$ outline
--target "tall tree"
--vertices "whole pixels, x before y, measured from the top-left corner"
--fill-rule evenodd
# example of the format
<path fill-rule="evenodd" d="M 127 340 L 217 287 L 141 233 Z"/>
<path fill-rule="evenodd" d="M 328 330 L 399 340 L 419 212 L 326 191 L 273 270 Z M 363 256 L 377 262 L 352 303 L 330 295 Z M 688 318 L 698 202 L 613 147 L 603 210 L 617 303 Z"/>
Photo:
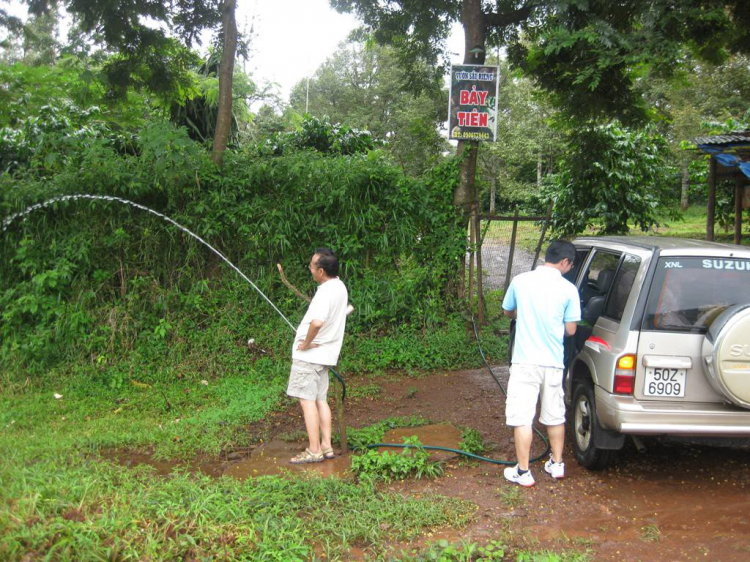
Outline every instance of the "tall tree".
<path fill-rule="evenodd" d="M 387 141 L 389 150 L 407 172 L 417 176 L 436 164 L 448 146 L 438 129 L 446 119 L 447 105 L 447 94 L 441 81 L 435 81 L 418 94 L 404 90 L 406 74 L 396 61 L 396 54 L 393 48 L 369 42 L 350 41 L 340 44 L 335 54 L 319 67 L 312 78 L 300 81 L 293 89 L 289 104 L 299 113 L 306 113 L 319 118 L 327 117 L 333 122 L 338 122 L 354 128 L 368 130 L 376 140 Z"/>
<path fill-rule="evenodd" d="M 25 0 L 32 15 L 40 16 L 61 3 L 77 20 L 82 32 L 91 34 L 118 54 L 109 59 L 104 68 L 111 90 L 123 96 L 132 84 L 142 85 L 168 101 L 184 99 L 186 94 L 193 86 L 191 72 L 197 61 L 189 49 L 192 44 L 199 41 L 200 33 L 207 29 L 221 33 L 224 48 L 220 72 L 220 97 L 212 158 L 221 164 L 223 151 L 226 147 L 231 126 L 232 94 L 232 78 L 238 39 L 235 15 L 236 0 L 224 0 L 219 4 L 214 0 L 181 0 L 174 2 L 143 0 Z M 147 21 L 156 21 L 159 25 L 149 25 Z M 5 20 L 0 13 L 0 25 Z"/>
<path fill-rule="evenodd" d="M 645 65 L 667 71 L 683 53 L 679 45 L 688 44 L 694 55 L 719 60 L 729 51 L 750 51 L 750 4 L 744 0 L 628 0 L 614 3 L 608 0 L 555 0 L 543 2 L 532 0 L 395 0 L 385 3 L 379 0 L 331 0 L 331 5 L 341 12 L 356 12 L 378 41 L 396 45 L 406 66 L 421 57 L 435 64 L 445 56 L 445 40 L 454 21 L 462 24 L 465 37 L 464 64 L 483 64 L 489 46 L 507 47 L 512 63 L 536 78 L 543 87 L 554 93 L 554 102 L 573 116 L 585 120 L 606 112 L 632 122 L 645 117 L 645 110 L 634 86 Z M 462 210 L 467 221 L 472 198 L 477 152 L 475 143 L 460 142 L 458 152 L 467 156 L 462 162 L 461 181 L 455 192 L 454 202 Z"/>
<path fill-rule="evenodd" d="M 231 128 L 232 112 L 232 90 L 235 58 L 237 49 L 236 0 L 224 0 L 222 4 L 222 26 L 223 44 L 222 55 L 219 73 L 219 101 L 212 153 L 212 160 L 219 166 L 223 166 L 223 155 L 228 143 Z"/>

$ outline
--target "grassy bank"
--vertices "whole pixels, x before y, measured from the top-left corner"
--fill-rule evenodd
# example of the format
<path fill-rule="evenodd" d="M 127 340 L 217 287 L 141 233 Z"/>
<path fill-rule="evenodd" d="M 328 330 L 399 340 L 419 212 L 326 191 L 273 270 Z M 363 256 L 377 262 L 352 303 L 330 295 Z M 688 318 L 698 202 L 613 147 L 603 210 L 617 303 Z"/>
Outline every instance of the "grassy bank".
<path fill-rule="evenodd" d="M 284 394 L 288 365 L 285 337 L 273 338 L 258 325 L 253 346 L 239 345 L 235 334 L 221 336 L 204 332 L 190 353 L 175 340 L 160 357 L 148 349 L 120 358 L 96 358 L 60 365 L 40 376 L 25 378 L 18 370 L 3 372 L 0 400 L 0 483 L 0 559 L 101 560 L 171 560 L 200 559 L 274 560 L 345 559 L 350 546 L 382 552 L 387 543 L 410 540 L 426 529 L 467 524 L 474 509 L 471 504 L 443 497 L 410 497 L 382 492 L 370 484 L 332 478 L 291 480 L 269 477 L 239 481 L 225 477 L 217 479 L 181 468 L 163 478 L 147 467 L 128 468 L 110 460 L 112 450 L 145 450 L 158 459 L 189 459 L 214 456 L 264 437 L 248 432 L 249 425 L 290 404 Z M 348 341 L 343 375 L 366 372 L 375 377 L 386 370 L 478 366 L 479 359 L 462 321 L 428 333 L 403 327 L 386 336 L 357 335 Z M 487 344 L 499 354 L 504 350 L 504 340 L 487 335 Z"/>

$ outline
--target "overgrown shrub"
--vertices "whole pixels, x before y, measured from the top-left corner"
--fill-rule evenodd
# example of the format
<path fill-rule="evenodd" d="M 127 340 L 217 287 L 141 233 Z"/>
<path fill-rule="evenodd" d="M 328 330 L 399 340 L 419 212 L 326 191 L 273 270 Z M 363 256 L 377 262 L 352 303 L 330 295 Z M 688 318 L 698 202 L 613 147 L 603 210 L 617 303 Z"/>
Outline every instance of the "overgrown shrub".
<path fill-rule="evenodd" d="M 422 179 L 409 178 L 379 150 L 342 155 L 295 149 L 273 157 L 251 148 L 227 154 L 224 169 L 217 169 L 201 146 L 190 140 L 185 131 L 159 122 L 145 126 L 126 150 L 104 126 L 67 151 L 60 147 L 55 165 L 38 174 L 39 150 L 16 162 L 13 172 L 0 176 L 0 214 L 8 215 L 55 196 L 78 193 L 120 196 L 145 205 L 176 220 L 213 245 L 256 282 L 286 314 L 296 318 L 305 306 L 281 284 L 274 265 L 282 263 L 291 282 L 310 294 L 315 289 L 306 267 L 313 248 L 325 245 L 336 250 L 343 262 L 342 272 L 357 312 L 350 320 L 350 331 L 386 332 L 395 324 L 420 330 L 445 322 L 453 306 L 451 284 L 465 244 L 451 201 L 457 174 L 456 162 L 449 160 Z M 118 203 L 80 200 L 50 206 L 12 224 L 0 239 L 0 315 L 0 353 L 4 361 L 19 359 L 24 366 L 49 364 L 80 353 L 92 358 L 146 348 L 159 352 L 197 327 L 221 321 L 227 298 L 238 298 L 249 319 L 230 331 L 282 325 L 271 310 L 240 277 L 203 245 L 153 215 Z M 74 125 L 65 121 L 56 132 L 62 140 Z"/>

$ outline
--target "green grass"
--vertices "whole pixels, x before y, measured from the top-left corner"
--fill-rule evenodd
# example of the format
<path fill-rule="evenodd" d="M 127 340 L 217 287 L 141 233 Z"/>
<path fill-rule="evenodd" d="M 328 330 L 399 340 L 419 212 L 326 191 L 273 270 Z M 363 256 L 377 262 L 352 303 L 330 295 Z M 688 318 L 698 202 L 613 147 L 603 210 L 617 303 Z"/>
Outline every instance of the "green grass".
<path fill-rule="evenodd" d="M 409 497 L 379 491 L 369 484 L 337 479 L 265 477 L 241 482 L 227 477 L 216 479 L 179 469 L 162 478 L 146 465 L 132 469 L 109 462 L 100 454 L 111 448 L 145 449 L 164 459 L 214 454 L 250 440 L 246 427 L 283 404 L 284 377 L 254 379 L 253 375 L 212 379 L 207 385 L 193 378 L 147 383 L 132 379 L 115 389 L 84 371 L 65 379 L 58 373 L 34 384 L 6 386 L 0 400 L 0 483 L 0 560 L 21 560 L 26 557 L 56 560 L 181 560 L 188 559 L 307 560 L 323 551 L 329 559 L 347 559 L 346 552 L 353 544 L 379 553 L 387 542 L 409 540 L 427 528 L 465 525 L 474 510 L 473 504 L 443 497 Z"/>
<path fill-rule="evenodd" d="M 664 219 L 661 225 L 650 232 L 640 234 L 705 240 L 707 228 L 707 213 L 705 205 L 694 205 L 682 213 L 682 218 L 677 220 Z M 734 243 L 734 227 L 722 228 L 717 221 L 714 226 L 714 239 L 718 242 Z M 743 245 L 750 245 L 750 228 L 747 217 L 747 212 L 743 216 Z"/>
<path fill-rule="evenodd" d="M 177 471 L 162 479 L 146 468 L 129 469 L 87 457 L 58 443 L 54 436 L 26 447 L 15 432 L 1 438 L 0 444 L 6 454 L 0 473 L 0 560 L 20 560 L 26 556 L 56 560 L 144 560 L 224 559 L 241 560 L 309 560 L 314 546 L 324 549 L 330 558 L 339 559 L 354 544 L 376 550 L 388 540 L 410 540 L 425 527 L 462 526 L 469 520 L 474 508 L 468 503 L 437 496 L 413 498 L 379 492 L 371 486 L 333 479 L 288 479 L 269 477 L 240 481 L 229 478 L 214 479 L 198 474 Z"/>

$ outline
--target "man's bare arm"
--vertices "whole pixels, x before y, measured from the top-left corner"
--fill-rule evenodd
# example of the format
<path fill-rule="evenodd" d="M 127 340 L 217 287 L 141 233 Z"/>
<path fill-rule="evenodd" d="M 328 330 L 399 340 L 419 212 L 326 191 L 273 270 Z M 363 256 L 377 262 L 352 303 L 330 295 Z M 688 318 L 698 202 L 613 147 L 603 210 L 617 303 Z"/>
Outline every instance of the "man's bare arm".
<path fill-rule="evenodd" d="M 573 336 L 576 332 L 577 327 L 577 323 L 575 322 L 566 322 L 565 325 L 565 331 L 566 335 L 571 336 Z"/>
<path fill-rule="evenodd" d="M 503 311 L 505 316 L 506 316 L 512 319 L 516 319 L 517 314 L 517 310 L 516 309 L 512 310 L 506 310 L 504 309 Z"/>
<path fill-rule="evenodd" d="M 318 344 L 314 344 L 312 343 L 314 339 L 317 335 L 323 325 L 323 321 L 317 319 L 312 321 L 308 329 L 307 334 L 305 340 L 298 345 L 297 350 L 301 351 L 313 348 L 318 346 Z"/>

